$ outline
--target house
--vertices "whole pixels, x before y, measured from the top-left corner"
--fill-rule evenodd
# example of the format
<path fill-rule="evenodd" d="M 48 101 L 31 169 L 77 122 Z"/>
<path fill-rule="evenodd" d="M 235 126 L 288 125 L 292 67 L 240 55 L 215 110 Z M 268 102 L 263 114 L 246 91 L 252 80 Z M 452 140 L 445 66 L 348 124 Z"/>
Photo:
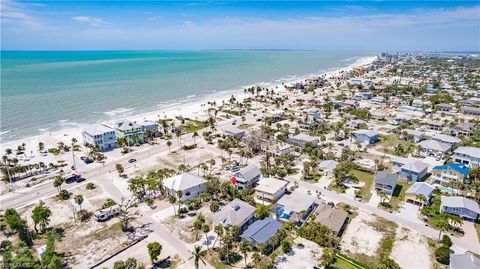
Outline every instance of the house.
<path fill-rule="evenodd" d="M 398 180 L 399 175 L 385 172 L 378 172 L 374 180 L 374 186 L 375 190 L 378 190 L 383 192 L 389 195 L 392 195 L 395 189 L 397 180 Z"/>
<path fill-rule="evenodd" d="M 207 181 L 203 178 L 199 176 L 189 173 L 183 173 L 171 177 L 164 180 L 163 183 L 167 193 L 176 197 L 183 201 L 186 201 L 192 198 L 196 198 L 202 193 L 206 192 L 206 185 Z M 181 190 L 182 196 L 178 198 L 178 194 Z"/>
<path fill-rule="evenodd" d="M 428 105 L 428 102 L 423 101 L 418 99 L 414 99 L 416 100 L 413 100 L 411 106 L 420 108 L 424 107 Z"/>
<path fill-rule="evenodd" d="M 379 111 L 373 111 L 369 114 L 371 114 L 371 118 L 374 119 L 379 120 L 381 121 L 386 120 L 387 116 L 387 114 L 383 112 Z"/>
<path fill-rule="evenodd" d="M 287 140 L 287 142 L 300 148 L 302 149 L 304 149 L 308 142 L 312 147 L 317 147 L 319 142 L 319 139 L 316 137 L 311 136 L 306 134 L 301 133 L 291 137 Z"/>
<path fill-rule="evenodd" d="M 283 196 L 287 189 L 288 181 L 281 180 L 272 178 L 263 178 L 258 184 L 255 189 L 255 196 L 257 199 L 271 203 L 275 202 Z"/>
<path fill-rule="evenodd" d="M 240 236 L 242 238 L 248 241 L 255 247 L 256 247 L 258 243 L 263 243 L 268 246 L 268 242 L 271 237 L 276 234 L 281 227 L 282 223 L 274 219 L 268 217 L 262 220 L 258 220 L 251 224 Z"/>
<path fill-rule="evenodd" d="M 348 215 L 345 211 L 334 208 L 333 205 L 327 205 L 329 204 L 320 203 L 314 212 L 315 218 L 315 222 L 319 223 L 327 227 L 334 232 L 336 236 L 339 236 L 342 232 L 345 226 L 347 219 Z"/>
<path fill-rule="evenodd" d="M 460 110 L 463 114 L 472 115 L 480 115 L 480 108 L 476 107 L 468 106 L 461 106 Z"/>
<path fill-rule="evenodd" d="M 268 118 L 269 116 L 272 120 L 272 122 L 277 122 L 283 120 L 284 114 L 284 110 L 278 109 L 277 110 L 273 110 L 268 112 L 267 115 Z"/>
<path fill-rule="evenodd" d="M 226 127 L 228 128 L 224 130 L 224 134 L 227 136 L 232 137 L 236 137 L 241 138 L 245 137 L 246 133 L 245 130 L 239 129 L 240 128 L 230 127 Z"/>
<path fill-rule="evenodd" d="M 447 213 L 457 215 L 464 219 L 475 221 L 477 217 L 480 213 L 480 209 L 478 203 L 473 200 L 464 197 L 458 196 L 441 196 L 441 200 L 440 213 Z"/>
<path fill-rule="evenodd" d="M 291 192 L 293 193 L 283 195 L 276 203 L 276 213 L 277 219 L 281 219 L 290 221 L 296 223 L 300 223 L 306 220 L 306 218 L 316 205 L 314 197 L 305 193 L 298 191 Z"/>
<path fill-rule="evenodd" d="M 351 120 L 346 123 L 347 126 L 353 128 L 358 129 L 362 126 L 367 126 L 366 123 L 367 125 L 366 121 L 359 119 L 353 119 L 355 120 Z"/>
<path fill-rule="evenodd" d="M 457 182 L 461 182 L 465 183 L 467 179 L 467 175 L 469 171 L 469 167 L 464 164 L 460 163 L 446 163 L 448 164 L 433 167 L 432 174 L 432 181 L 435 183 L 448 183 L 452 181 Z"/>
<path fill-rule="evenodd" d="M 405 200 L 408 202 L 414 203 L 418 203 L 424 205 L 429 203 L 431 196 L 432 191 L 433 192 L 434 188 L 433 186 L 427 183 L 423 182 L 416 182 L 413 184 L 406 190 L 405 195 Z M 420 200 L 418 196 L 419 195 L 423 195 L 425 199 L 424 200 Z"/>
<path fill-rule="evenodd" d="M 445 103 L 441 103 L 439 104 L 438 104 L 434 107 L 439 111 L 448 112 L 452 111 L 454 107 L 452 105 Z"/>
<path fill-rule="evenodd" d="M 142 128 L 144 132 L 145 133 L 149 132 L 153 133 L 157 133 L 159 131 L 159 127 L 157 123 L 150 121 L 145 121 L 138 124 L 142 127 Z"/>
<path fill-rule="evenodd" d="M 416 143 L 417 143 L 425 139 L 425 136 L 423 132 L 415 130 L 409 129 L 403 129 L 399 137 L 402 139 Z"/>
<path fill-rule="evenodd" d="M 233 175 L 233 177 L 235 181 L 235 186 L 240 189 L 250 189 L 253 185 L 254 184 L 258 182 L 261 176 L 260 170 L 259 169 L 257 165 L 253 164 L 249 164 L 249 165 L 241 169 Z"/>
<path fill-rule="evenodd" d="M 316 108 L 309 108 L 302 111 L 302 119 L 299 120 L 299 127 L 303 129 L 312 130 L 316 130 L 320 124 L 321 120 L 321 113 L 320 109 Z"/>
<path fill-rule="evenodd" d="M 435 135 L 430 139 L 454 146 L 460 143 L 461 141 L 461 140 L 455 137 L 447 135 L 439 134 Z"/>
<path fill-rule="evenodd" d="M 373 98 L 373 93 L 369 91 L 367 92 L 362 92 L 361 95 L 361 99 L 364 100 L 368 100 Z"/>
<path fill-rule="evenodd" d="M 473 255 L 469 253 L 464 253 L 462 254 L 450 254 L 450 260 L 449 269 L 476 269 L 480 268 L 480 259 Z"/>
<path fill-rule="evenodd" d="M 424 178 L 427 174 L 428 168 L 428 164 L 423 162 L 402 157 L 396 157 L 392 159 L 392 168 L 395 173 L 399 174 L 399 177 L 409 181 L 418 181 Z"/>
<path fill-rule="evenodd" d="M 267 141 L 264 141 L 261 145 L 261 151 L 272 156 L 274 156 L 278 157 L 287 155 L 294 152 L 295 150 L 295 146 L 283 142 L 271 140 Z"/>
<path fill-rule="evenodd" d="M 385 102 L 385 98 L 382 96 L 376 96 L 374 97 L 370 100 L 374 103 L 379 104 L 383 104 Z"/>
<path fill-rule="evenodd" d="M 362 129 L 354 132 L 355 136 L 356 139 L 361 143 L 368 144 L 372 144 L 378 141 L 379 139 L 379 135 L 377 131 L 371 130 Z"/>
<path fill-rule="evenodd" d="M 459 147 L 454 151 L 454 155 L 453 157 L 455 161 L 456 162 L 465 164 L 471 167 L 476 167 L 480 166 L 480 148 L 474 147 Z"/>
<path fill-rule="evenodd" d="M 428 129 L 438 131 L 442 131 L 443 129 L 444 124 L 440 121 L 436 121 L 428 120 L 429 121 L 424 121 L 423 123 Z"/>
<path fill-rule="evenodd" d="M 115 128 L 115 133 L 118 139 L 119 138 L 126 138 L 129 145 L 133 143 L 143 143 L 144 139 L 144 131 L 142 126 L 134 122 L 127 120 L 123 120 L 125 121 L 120 121 L 116 123 Z"/>
<path fill-rule="evenodd" d="M 451 145 L 434 140 L 430 139 L 431 140 L 426 140 L 422 141 L 417 145 L 421 148 L 420 155 L 424 157 L 433 156 L 439 158 L 443 158 L 447 155 L 451 148 Z"/>
<path fill-rule="evenodd" d="M 231 225 L 233 226 L 236 225 L 240 227 L 240 231 L 244 231 L 248 226 L 254 222 L 255 218 L 254 219 L 256 209 L 255 207 L 237 198 L 232 201 L 226 205 L 212 216 L 213 223 L 224 226 Z"/>
<path fill-rule="evenodd" d="M 88 127 L 83 130 L 82 135 L 84 142 L 95 146 L 100 151 L 105 151 L 114 149 L 116 146 L 116 135 L 114 130 L 108 126 L 103 124 L 96 124 Z"/>
<path fill-rule="evenodd" d="M 340 163 L 334 160 L 325 160 L 321 162 L 320 162 L 318 166 L 319 170 L 323 171 L 327 173 L 327 175 L 333 172 L 333 171 L 337 166 Z"/>

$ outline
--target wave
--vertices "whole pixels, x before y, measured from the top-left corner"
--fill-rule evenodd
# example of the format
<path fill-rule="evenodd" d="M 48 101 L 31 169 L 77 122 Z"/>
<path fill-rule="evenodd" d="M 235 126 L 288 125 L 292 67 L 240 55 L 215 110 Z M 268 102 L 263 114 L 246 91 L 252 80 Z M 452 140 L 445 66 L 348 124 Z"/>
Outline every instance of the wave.
<path fill-rule="evenodd" d="M 117 108 L 115 109 L 110 111 L 102 112 L 105 114 L 111 117 L 116 116 L 122 114 L 127 114 L 133 111 L 136 108 Z"/>

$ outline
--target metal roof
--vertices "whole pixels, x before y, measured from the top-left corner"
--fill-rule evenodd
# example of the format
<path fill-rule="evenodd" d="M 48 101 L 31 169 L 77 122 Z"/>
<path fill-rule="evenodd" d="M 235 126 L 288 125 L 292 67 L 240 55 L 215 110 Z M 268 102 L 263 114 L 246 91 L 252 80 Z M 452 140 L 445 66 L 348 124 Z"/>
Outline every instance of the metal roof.
<path fill-rule="evenodd" d="M 480 214 L 480 209 L 478 203 L 473 200 L 464 197 L 458 196 L 441 196 L 441 203 L 442 207 L 445 206 L 455 208 L 465 208 L 477 213 L 478 214 Z"/>
<path fill-rule="evenodd" d="M 253 241 L 256 243 L 267 243 L 271 236 L 275 234 L 282 225 L 279 221 L 268 217 L 262 220 L 258 220 L 249 226 L 241 235 L 241 237 L 249 241 Z"/>
<path fill-rule="evenodd" d="M 241 226 L 253 215 L 256 209 L 255 207 L 239 199 L 235 199 L 226 205 L 219 211 L 212 216 L 212 219 L 214 223 L 220 224 L 224 226 L 229 225 L 237 225 Z"/>

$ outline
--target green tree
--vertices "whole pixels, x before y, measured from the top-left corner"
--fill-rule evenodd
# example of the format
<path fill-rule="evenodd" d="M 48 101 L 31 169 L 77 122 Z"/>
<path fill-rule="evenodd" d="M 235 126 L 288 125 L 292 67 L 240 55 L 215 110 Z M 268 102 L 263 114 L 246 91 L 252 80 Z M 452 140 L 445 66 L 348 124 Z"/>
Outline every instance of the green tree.
<path fill-rule="evenodd" d="M 17 211 L 16 210 L 12 208 L 8 208 L 7 210 L 6 208 L 4 215 L 5 221 L 10 228 L 18 233 L 20 240 L 22 240 L 26 245 L 30 246 L 33 244 L 33 240 L 27 225 L 27 221 L 21 218 Z"/>
<path fill-rule="evenodd" d="M 43 232 L 50 221 L 50 217 L 52 213 L 50 209 L 47 207 L 43 201 L 39 201 L 41 202 L 32 210 L 32 214 L 31 216 L 34 223 L 34 228 L 36 232 L 38 234 L 37 225 L 40 224 L 40 231 Z"/>
<path fill-rule="evenodd" d="M 57 188 L 58 192 L 62 191 L 61 190 L 61 185 L 63 184 L 64 180 L 62 176 L 60 175 L 59 175 L 55 177 L 53 184 L 54 187 Z"/>
<path fill-rule="evenodd" d="M 443 245 L 441 246 L 435 250 L 435 256 L 437 261 L 443 264 L 447 265 L 449 264 L 450 256 L 450 248 L 447 246 Z"/>
<path fill-rule="evenodd" d="M 116 164 L 116 169 L 119 175 L 121 176 L 124 172 L 124 168 L 122 164 Z"/>
<path fill-rule="evenodd" d="M 194 259 L 195 268 L 198 269 L 200 261 L 204 264 L 206 264 L 204 258 L 206 254 L 206 251 L 202 250 L 202 247 L 200 246 L 195 246 L 193 251 L 191 252 L 192 256 L 191 255 L 190 259 Z"/>
<path fill-rule="evenodd" d="M 74 197 L 75 204 L 76 202 L 79 206 L 80 210 L 83 208 L 81 206 L 84 200 L 83 196 L 80 194 L 79 194 Z"/>
<path fill-rule="evenodd" d="M 321 260 L 319 264 L 319 265 L 324 267 L 327 268 L 332 264 L 333 264 L 335 259 L 335 255 L 334 251 L 330 248 L 324 248 L 321 256 Z"/>
<path fill-rule="evenodd" d="M 449 236 L 445 234 L 444 234 L 442 238 L 442 244 L 448 247 L 451 247 L 452 246 L 452 242 Z"/>
<path fill-rule="evenodd" d="M 242 242 L 240 244 L 240 252 L 243 254 L 245 263 L 245 268 L 248 268 L 247 259 L 247 253 L 252 250 L 250 249 L 252 248 L 250 242 L 246 240 L 242 240 Z"/>
<path fill-rule="evenodd" d="M 160 243 L 156 242 L 151 242 L 147 244 L 148 253 L 151 260 L 152 264 L 156 264 L 155 263 L 157 259 L 160 255 L 162 250 L 162 246 Z"/>
<path fill-rule="evenodd" d="M 259 205 L 256 210 L 255 213 L 256 218 L 261 220 L 265 218 L 270 216 L 269 207 L 265 205 Z"/>

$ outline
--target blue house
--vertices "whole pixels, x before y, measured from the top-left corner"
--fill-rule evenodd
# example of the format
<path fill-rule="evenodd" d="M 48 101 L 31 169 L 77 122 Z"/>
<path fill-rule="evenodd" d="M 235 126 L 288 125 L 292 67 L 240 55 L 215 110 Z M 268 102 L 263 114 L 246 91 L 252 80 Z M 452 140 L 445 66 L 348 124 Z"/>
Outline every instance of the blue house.
<path fill-rule="evenodd" d="M 362 129 L 360 130 L 355 131 L 355 137 L 360 143 L 367 144 L 373 144 L 378 141 L 379 141 L 379 135 L 377 131 L 371 130 Z"/>
<path fill-rule="evenodd" d="M 441 203 L 440 212 L 444 214 L 444 212 L 460 216 L 463 220 L 464 219 L 475 221 L 477 217 L 480 213 L 480 209 L 478 203 L 473 200 L 464 197 L 458 196 L 441 196 Z"/>
<path fill-rule="evenodd" d="M 406 158 L 401 157 L 397 157 L 392 159 L 392 167 L 394 172 L 398 173 L 400 177 L 406 180 L 411 181 L 419 181 L 427 175 L 428 168 L 428 164 L 423 162 Z"/>
<path fill-rule="evenodd" d="M 268 245 L 268 240 L 279 230 L 282 225 L 282 223 L 274 219 L 268 217 L 262 220 L 258 220 L 249 226 L 240 236 L 242 238 L 252 243 L 252 245 L 256 247 L 258 243 L 263 243 Z"/>
<path fill-rule="evenodd" d="M 432 176 L 435 183 L 448 183 L 453 181 L 460 182 L 466 182 L 467 178 L 467 174 L 469 173 L 469 167 L 464 164 L 460 163 L 448 163 L 443 165 L 433 167 L 432 172 Z"/>
<path fill-rule="evenodd" d="M 429 86 L 428 88 L 427 86 L 426 92 L 432 94 L 436 93 L 438 90 L 435 88 L 431 86 Z"/>

